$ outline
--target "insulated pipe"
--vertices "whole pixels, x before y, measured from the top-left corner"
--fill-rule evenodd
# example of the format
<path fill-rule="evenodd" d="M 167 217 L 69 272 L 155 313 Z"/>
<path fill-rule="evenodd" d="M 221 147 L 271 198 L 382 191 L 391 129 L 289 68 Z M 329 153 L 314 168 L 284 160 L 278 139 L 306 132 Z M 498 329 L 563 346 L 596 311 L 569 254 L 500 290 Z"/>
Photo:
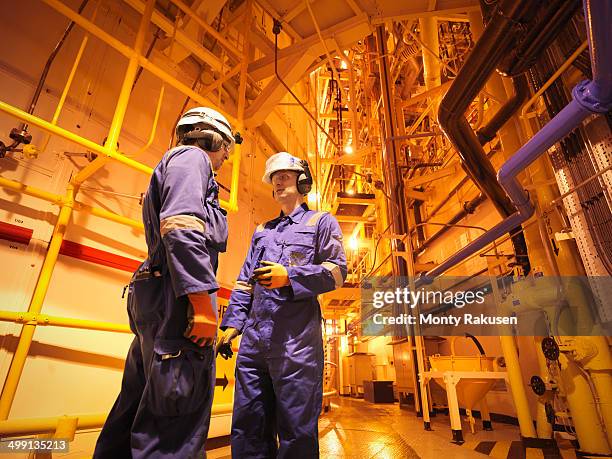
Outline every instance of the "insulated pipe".
<path fill-rule="evenodd" d="M 496 14 L 488 25 L 466 60 L 461 70 L 441 102 L 438 116 L 440 125 L 455 147 L 461 159 L 463 168 L 485 195 L 490 199 L 503 217 L 511 216 L 515 210 L 497 181 L 495 169 L 487 159 L 482 147 L 464 115 L 468 107 L 493 72 L 498 61 L 508 51 L 515 41 L 517 23 L 523 19 L 531 5 L 525 0 L 513 1 L 505 0 L 499 8 L 504 14 Z"/>
<path fill-rule="evenodd" d="M 594 103 L 599 106 L 598 101 L 603 104 L 598 111 L 604 112 L 610 109 L 609 104 L 612 99 L 612 31 L 610 26 L 610 22 L 612 18 L 612 3 L 609 1 L 601 1 L 585 0 L 583 4 L 585 20 L 589 26 L 587 29 L 587 36 L 591 61 L 591 66 L 593 77 L 592 82 L 584 88 L 582 97 L 586 100 Z"/>
<path fill-rule="evenodd" d="M 490 230 L 457 252 L 435 268 L 425 274 L 424 278 L 435 278 L 467 258 L 474 253 L 491 243 L 504 234 L 509 232 L 530 218 L 534 212 L 534 208 L 527 194 L 523 189 L 517 179 L 517 175 L 525 168 L 534 161 L 549 148 L 572 131 L 579 123 L 592 113 L 574 100 L 546 125 L 512 157 L 503 165 L 498 174 L 499 182 L 506 191 L 517 211 L 496 225 Z"/>
<path fill-rule="evenodd" d="M 579 0 L 556 0 L 545 7 L 547 8 L 543 18 L 539 20 L 536 26 L 531 28 L 521 42 L 527 45 L 513 49 L 508 58 L 503 60 L 500 69 L 501 73 L 513 77 L 525 72 L 533 65 L 536 59 L 551 43 L 556 37 L 561 29 L 572 17 L 580 4 Z"/>
<path fill-rule="evenodd" d="M 429 17 L 419 18 L 420 33 L 422 42 L 424 45 L 422 50 L 424 79 L 426 90 L 430 90 L 441 85 L 441 81 L 440 62 L 432 51 L 439 50 L 440 47 L 439 42 L 437 18 L 430 16 Z"/>
<path fill-rule="evenodd" d="M 441 264 L 424 275 L 424 279 L 437 277 L 495 240 L 532 216 L 535 209 L 517 179 L 517 175 L 532 163 L 549 148 L 567 135 L 587 117 L 594 113 L 604 113 L 612 108 L 612 60 L 608 55 L 604 57 L 601 52 L 600 43 L 604 51 L 610 49 L 610 34 L 609 25 L 612 18 L 612 6 L 607 2 L 598 2 L 593 6 L 590 0 L 584 0 L 585 15 L 587 23 L 593 73 L 593 80 L 580 82 L 572 92 L 574 99 L 538 132 L 501 167 L 498 174 L 499 182 L 510 198 L 517 211 L 477 239 L 450 257 Z M 597 100 L 596 95 L 608 98 Z"/>
<path fill-rule="evenodd" d="M 597 412 L 596 402 L 591 391 L 591 388 L 585 375 L 579 368 L 579 364 L 568 358 L 562 352 L 559 358 L 559 364 L 562 370 L 560 374 L 560 382 L 569 407 L 574 428 L 580 444 L 580 449 L 587 457 L 589 454 L 609 455 L 611 451 Z"/>
<path fill-rule="evenodd" d="M 529 86 L 525 75 L 520 75 L 513 78 L 514 93 L 512 97 L 505 102 L 488 122 L 488 123 L 477 131 L 477 137 L 481 145 L 483 145 L 492 140 L 500 129 L 514 114 L 521 106 L 527 97 L 529 90 Z"/>
<path fill-rule="evenodd" d="M 387 209 L 390 214 L 394 234 L 407 234 L 407 217 L 403 188 L 403 181 L 398 166 L 398 156 L 396 142 L 389 142 L 385 141 L 383 151 L 383 169 L 390 191 L 391 198 Z M 386 39 L 386 33 L 384 24 L 376 27 L 376 40 L 379 59 L 379 75 L 385 126 L 384 137 L 388 138 L 396 135 L 396 122 L 393 107 L 392 90 L 393 84 L 391 77 L 387 54 Z M 417 384 L 415 398 L 419 398 L 425 429 L 430 431 L 430 420 L 426 381 L 422 375 L 425 369 L 423 337 L 409 330 L 415 341 L 415 346 L 412 350 L 412 358 L 417 364 L 420 384 Z M 408 255 L 408 260 L 392 257 L 393 268 L 394 274 L 401 276 L 409 276 L 411 286 L 413 288 L 415 271 L 412 256 L 412 250 L 405 250 L 404 242 L 395 239 L 391 251 L 405 251 Z"/>

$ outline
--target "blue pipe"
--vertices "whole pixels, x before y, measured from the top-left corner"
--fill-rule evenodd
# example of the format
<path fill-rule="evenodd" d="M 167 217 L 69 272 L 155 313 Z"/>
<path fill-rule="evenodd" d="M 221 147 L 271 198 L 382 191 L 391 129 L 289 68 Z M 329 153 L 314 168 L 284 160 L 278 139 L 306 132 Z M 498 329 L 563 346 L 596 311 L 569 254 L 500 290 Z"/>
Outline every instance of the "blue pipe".
<path fill-rule="evenodd" d="M 422 276 L 417 282 L 417 286 L 430 282 L 435 278 L 458 264 L 523 223 L 532 216 L 535 210 L 527 193 L 523 188 L 517 178 L 518 174 L 532 163 L 549 148 L 562 139 L 578 126 L 585 118 L 594 113 L 604 113 L 612 108 L 612 34 L 610 26 L 612 22 L 612 1 L 583 0 L 593 77 L 592 81 L 582 81 L 572 90 L 573 100 L 551 120 L 508 160 L 504 163 L 498 172 L 497 179 L 515 207 L 517 211 L 472 242 L 454 254 L 442 263 Z"/>

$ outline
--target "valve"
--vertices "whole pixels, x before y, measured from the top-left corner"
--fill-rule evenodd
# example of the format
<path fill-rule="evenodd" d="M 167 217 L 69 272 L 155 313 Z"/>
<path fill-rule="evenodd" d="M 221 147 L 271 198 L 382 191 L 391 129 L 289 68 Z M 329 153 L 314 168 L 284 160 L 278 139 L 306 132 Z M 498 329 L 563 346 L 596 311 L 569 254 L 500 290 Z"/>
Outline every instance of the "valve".
<path fill-rule="evenodd" d="M 539 376 L 535 375 L 533 376 L 532 376 L 530 380 L 530 384 L 529 384 L 533 391 L 536 395 L 541 396 L 545 394 L 546 390 L 546 386 L 544 380 Z"/>
<path fill-rule="evenodd" d="M 37 159 L 39 155 L 39 151 L 37 146 L 32 144 L 27 144 L 23 146 L 22 152 L 25 158 L 28 159 Z"/>
<path fill-rule="evenodd" d="M 19 144 L 30 144 L 30 143 L 32 139 L 32 135 L 30 134 L 25 130 L 21 130 L 17 128 L 13 128 L 10 133 L 9 137 Z"/>
<path fill-rule="evenodd" d="M 544 355 L 548 360 L 555 361 L 559 360 L 559 353 L 560 355 L 559 347 L 553 337 L 547 337 L 542 340 L 541 347 Z"/>

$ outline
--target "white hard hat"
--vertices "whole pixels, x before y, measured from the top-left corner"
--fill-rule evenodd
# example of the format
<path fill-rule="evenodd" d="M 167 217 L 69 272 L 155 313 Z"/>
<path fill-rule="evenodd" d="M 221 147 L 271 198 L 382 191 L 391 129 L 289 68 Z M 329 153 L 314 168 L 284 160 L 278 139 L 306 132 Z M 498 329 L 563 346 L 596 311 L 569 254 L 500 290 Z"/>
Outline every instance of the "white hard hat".
<path fill-rule="evenodd" d="M 272 174 L 278 171 L 285 170 L 300 172 L 304 172 L 304 168 L 302 164 L 302 160 L 286 152 L 280 152 L 271 156 L 266 162 L 266 169 L 262 181 L 271 185 L 271 178 Z"/>
<path fill-rule="evenodd" d="M 190 131 L 190 126 L 195 126 L 199 124 L 205 124 L 211 127 L 222 135 L 226 141 L 231 143 L 231 147 L 233 147 L 235 142 L 235 138 L 229 122 L 222 114 L 215 110 L 208 107 L 196 107 L 190 109 L 182 115 L 177 124 L 176 129 L 176 134 L 178 141 L 185 133 Z"/>

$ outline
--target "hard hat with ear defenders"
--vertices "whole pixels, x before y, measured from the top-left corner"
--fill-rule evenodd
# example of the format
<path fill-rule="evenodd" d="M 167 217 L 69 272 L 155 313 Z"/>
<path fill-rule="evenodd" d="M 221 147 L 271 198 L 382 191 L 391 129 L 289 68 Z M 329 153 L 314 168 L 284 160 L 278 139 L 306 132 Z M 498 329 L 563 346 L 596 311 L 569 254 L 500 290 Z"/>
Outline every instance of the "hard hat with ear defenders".
<path fill-rule="evenodd" d="M 240 144 L 242 140 L 239 133 L 234 134 L 228 121 L 222 114 L 208 107 L 195 107 L 184 113 L 177 124 L 176 129 L 176 136 L 179 144 L 183 144 L 191 140 L 205 150 L 214 152 L 219 150 L 225 145 L 228 150 L 232 150 L 236 143 Z"/>
<path fill-rule="evenodd" d="M 262 181 L 271 185 L 271 177 L 274 173 L 282 170 L 286 170 L 299 172 L 297 180 L 297 189 L 302 195 L 306 195 L 311 191 L 313 180 L 308 164 L 306 160 L 302 160 L 286 152 L 280 152 L 271 156 L 266 162 L 266 169 Z"/>

